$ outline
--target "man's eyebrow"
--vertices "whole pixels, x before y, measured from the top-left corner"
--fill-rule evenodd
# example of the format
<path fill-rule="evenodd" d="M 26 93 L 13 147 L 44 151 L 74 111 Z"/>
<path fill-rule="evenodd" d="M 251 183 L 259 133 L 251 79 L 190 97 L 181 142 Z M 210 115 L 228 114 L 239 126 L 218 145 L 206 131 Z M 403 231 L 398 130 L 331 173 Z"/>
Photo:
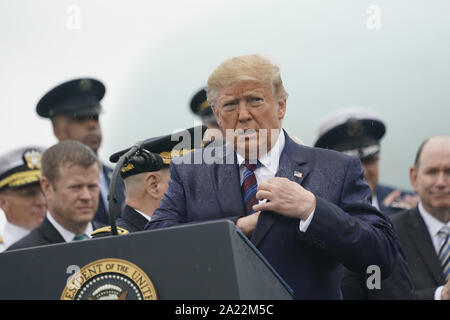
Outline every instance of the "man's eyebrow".
<path fill-rule="evenodd" d="M 220 98 L 219 97 L 219 101 L 225 102 L 223 101 L 227 101 L 226 102 L 237 100 L 239 99 L 237 97 L 233 95 L 228 95 L 230 96 L 224 96 Z"/>

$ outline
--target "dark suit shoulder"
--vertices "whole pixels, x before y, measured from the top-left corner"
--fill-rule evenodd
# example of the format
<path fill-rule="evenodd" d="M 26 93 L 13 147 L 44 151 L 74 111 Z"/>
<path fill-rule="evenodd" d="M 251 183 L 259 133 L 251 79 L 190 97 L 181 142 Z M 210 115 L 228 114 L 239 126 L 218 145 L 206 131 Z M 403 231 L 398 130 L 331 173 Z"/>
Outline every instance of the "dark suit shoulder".
<path fill-rule="evenodd" d="M 148 222 L 149 221 L 138 212 L 134 209 L 132 207 L 126 206 L 123 213 L 121 217 L 117 219 L 117 226 L 121 227 L 131 232 L 144 231 L 145 227 Z"/>
<path fill-rule="evenodd" d="M 396 228 L 399 227 L 401 228 L 415 213 L 416 209 L 408 209 L 410 210 L 405 210 L 395 213 L 390 216 L 390 218 L 392 222 Z"/>
<path fill-rule="evenodd" d="M 23 238 L 10 246 L 7 250 L 13 250 L 26 248 L 39 246 L 51 244 L 54 243 L 46 239 L 39 228 L 36 228 Z"/>
<path fill-rule="evenodd" d="M 353 166 L 358 166 L 362 172 L 362 166 L 359 158 L 352 156 L 347 155 L 343 153 L 332 150 L 314 147 L 303 146 L 299 146 L 298 152 L 303 153 L 308 151 L 309 155 L 310 161 L 315 162 L 316 167 L 321 168 L 326 168 L 332 170 L 336 173 L 346 168 L 351 164 Z"/>

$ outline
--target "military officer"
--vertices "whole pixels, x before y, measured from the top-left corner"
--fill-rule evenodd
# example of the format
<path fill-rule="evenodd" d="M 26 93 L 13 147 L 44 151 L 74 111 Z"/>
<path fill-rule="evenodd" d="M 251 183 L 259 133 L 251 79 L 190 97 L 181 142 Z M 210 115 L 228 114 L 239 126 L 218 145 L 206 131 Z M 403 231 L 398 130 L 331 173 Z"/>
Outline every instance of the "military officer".
<path fill-rule="evenodd" d="M 27 235 L 43 221 L 47 209 L 46 202 L 39 183 L 41 175 L 41 155 L 43 151 L 42 147 L 35 146 L 19 147 L 1 156 L 0 157 L 0 207 L 5 214 L 7 220 L 3 230 L 3 240 L 0 244 L 0 252 L 4 251 L 11 245 Z"/>
<path fill-rule="evenodd" d="M 181 132 L 152 138 L 145 140 L 142 145 L 142 150 L 137 151 L 122 167 L 120 173 L 125 184 L 126 204 L 121 217 L 117 219 L 118 232 L 121 233 L 143 231 L 146 225 L 151 219 L 153 213 L 159 205 L 168 187 L 170 176 L 169 166 L 172 159 L 191 151 L 197 148 L 201 148 L 202 143 L 202 139 L 195 139 L 195 135 L 201 133 L 202 138 L 206 130 L 206 126 L 190 128 Z M 118 162 L 120 157 L 129 151 L 132 148 L 128 148 L 110 156 L 110 161 L 114 163 Z M 98 237 L 108 235 L 110 231 L 110 227 L 106 227 L 94 231 L 93 236 Z M 182 141 L 181 149 L 178 148 L 180 143 L 178 138 L 176 138 L 182 136 L 190 141 Z M 186 133 L 184 136 L 180 133 Z"/>
<path fill-rule="evenodd" d="M 359 108 L 343 108 L 329 115 L 321 124 L 319 130 L 319 136 L 314 146 L 317 147 L 331 149 L 355 156 L 360 158 L 364 171 L 364 177 L 371 190 L 372 196 L 372 204 L 382 212 L 388 215 L 402 210 L 414 207 L 418 201 L 418 197 L 409 192 L 404 191 L 384 185 L 379 184 L 379 165 L 380 141 L 383 137 L 386 131 L 386 127 L 380 116 L 371 110 L 361 107 Z"/>

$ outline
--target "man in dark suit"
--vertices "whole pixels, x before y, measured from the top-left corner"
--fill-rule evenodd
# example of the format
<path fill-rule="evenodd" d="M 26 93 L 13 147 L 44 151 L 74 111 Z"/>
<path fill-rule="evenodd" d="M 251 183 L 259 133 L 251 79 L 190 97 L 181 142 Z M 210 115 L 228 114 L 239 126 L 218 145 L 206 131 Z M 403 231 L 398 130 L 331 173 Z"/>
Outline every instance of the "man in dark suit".
<path fill-rule="evenodd" d="M 383 215 L 370 205 L 370 190 L 363 178 L 363 172 L 359 159 L 331 151 L 303 146 L 293 142 L 281 127 L 286 110 L 287 94 L 283 87 L 278 67 L 261 55 L 248 55 L 225 60 L 209 77 L 207 91 L 208 98 L 227 142 L 224 146 L 210 146 L 178 158 L 173 159 L 170 167 L 171 179 L 168 190 L 147 228 L 152 229 L 205 220 L 230 219 L 248 237 L 292 288 L 296 299 L 342 299 L 341 284 L 342 264 L 355 271 L 365 272 L 370 265 L 377 265 L 381 270 L 381 276 L 388 276 L 396 262 L 397 244 L 391 224 Z"/>
<path fill-rule="evenodd" d="M 170 179 L 169 166 L 171 159 L 196 148 L 201 148 L 202 139 L 187 139 L 193 143 L 182 151 L 174 149 L 180 142 L 176 139 L 172 139 L 173 135 L 166 135 L 148 139 L 143 142 L 141 148 L 137 149 L 133 154 L 126 156 L 127 160 L 123 163 L 120 174 L 123 179 L 125 184 L 126 196 L 125 200 L 126 204 L 122 216 L 117 219 L 116 225 L 121 233 L 143 231 L 167 190 Z M 110 156 L 110 161 L 114 163 L 118 162 L 122 156 L 129 152 L 131 148 L 127 148 Z M 111 227 L 104 227 L 91 234 L 95 237 L 102 237 L 111 234 Z M 196 130 L 201 130 L 202 134 L 206 131 L 207 127 L 203 126 L 188 129 L 183 131 L 190 137 L 193 137 Z"/>
<path fill-rule="evenodd" d="M 415 163 L 410 169 L 410 179 L 413 187 L 420 197 L 420 201 L 417 207 L 392 216 L 392 221 L 396 230 L 400 244 L 405 254 L 416 290 L 417 299 L 450 300 L 450 253 L 449 244 L 450 218 L 450 136 L 437 136 L 426 140 L 420 147 L 416 156 Z"/>
<path fill-rule="evenodd" d="M 67 139 L 76 140 L 81 142 L 88 146 L 97 154 L 102 141 L 102 133 L 99 118 L 102 109 L 100 102 L 104 96 L 105 92 L 105 87 L 99 80 L 88 78 L 81 78 L 68 81 L 61 84 L 52 89 L 43 96 L 38 103 L 36 110 L 39 116 L 51 119 L 54 133 L 58 140 L 62 141 Z M 99 175 L 99 185 L 100 191 L 97 211 L 95 217 L 95 221 L 105 225 L 109 223 L 109 210 L 108 199 L 109 187 L 113 170 L 104 164 L 101 164 Z M 116 195 L 118 200 L 114 210 L 116 215 L 120 217 L 124 204 L 124 186 L 121 179 L 118 184 Z"/>
<path fill-rule="evenodd" d="M 70 140 L 65 140 L 47 149 L 42 156 L 41 169 L 42 174 L 40 183 L 47 202 L 48 211 L 43 222 L 28 235 L 12 245 L 8 250 L 12 250 L 70 241 L 87 239 L 95 226 L 91 223 L 98 205 L 98 196 L 99 190 L 98 186 L 99 166 L 96 156 L 91 149 L 78 141 Z"/>

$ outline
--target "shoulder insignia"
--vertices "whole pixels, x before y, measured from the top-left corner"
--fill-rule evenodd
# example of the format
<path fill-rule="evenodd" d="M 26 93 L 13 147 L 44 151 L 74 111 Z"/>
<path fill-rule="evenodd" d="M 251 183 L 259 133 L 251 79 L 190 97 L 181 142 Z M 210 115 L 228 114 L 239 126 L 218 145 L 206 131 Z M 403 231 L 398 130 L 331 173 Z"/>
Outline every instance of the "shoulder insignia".
<path fill-rule="evenodd" d="M 96 238 L 112 235 L 111 232 L 111 226 L 106 226 L 95 230 L 91 233 L 91 237 Z M 129 234 L 130 232 L 127 230 L 123 228 L 119 227 L 117 227 L 118 236 L 119 235 Z"/>

